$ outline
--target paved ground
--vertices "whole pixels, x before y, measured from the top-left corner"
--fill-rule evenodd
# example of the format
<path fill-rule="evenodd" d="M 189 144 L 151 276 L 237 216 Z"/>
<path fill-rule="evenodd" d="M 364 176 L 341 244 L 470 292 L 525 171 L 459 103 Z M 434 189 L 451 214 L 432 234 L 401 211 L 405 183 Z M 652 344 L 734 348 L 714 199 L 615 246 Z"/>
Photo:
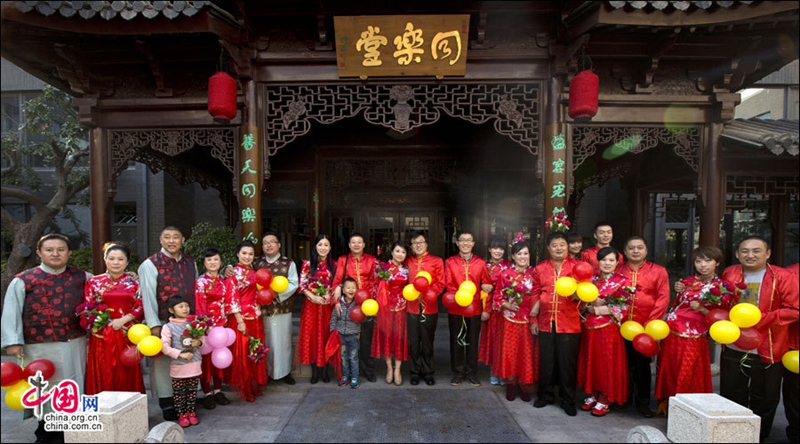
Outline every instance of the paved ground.
<path fill-rule="evenodd" d="M 293 372 L 299 382 L 293 387 L 271 380 L 264 394 L 253 403 L 242 402 L 228 391 L 232 404 L 211 410 L 197 409 L 201 424 L 185 429 L 187 442 L 480 442 L 625 442 L 629 430 L 639 425 L 650 425 L 666 433 L 667 420 L 663 417 L 648 419 L 641 417 L 634 408 L 615 410 L 605 417 L 597 418 L 580 411 L 577 417 L 567 417 L 559 407 L 552 405 L 539 409 L 518 399 L 512 402 L 505 400 L 505 387 L 490 386 L 488 368 L 482 366 L 478 374 L 483 386 L 476 388 L 464 383 L 457 387 L 450 386 L 448 336 L 446 316 L 442 315 L 439 322 L 435 349 L 437 385 L 430 387 L 423 384 L 415 387 L 408 384 L 409 372 L 406 364 L 403 369 L 404 382 L 402 386 L 387 385 L 380 375 L 376 383 L 363 382 L 359 389 L 341 388 L 334 383 L 310 385 L 308 368 L 299 368 Z M 20 413 L 11 410 L 3 403 L 0 442 L 32 442 L 35 420 L 22 421 Z M 768 442 L 787 442 L 785 434 L 786 421 L 781 404 Z M 150 428 L 162 421 L 156 400 L 149 399 Z M 384 363 L 378 363 L 379 369 L 385 369 Z"/>

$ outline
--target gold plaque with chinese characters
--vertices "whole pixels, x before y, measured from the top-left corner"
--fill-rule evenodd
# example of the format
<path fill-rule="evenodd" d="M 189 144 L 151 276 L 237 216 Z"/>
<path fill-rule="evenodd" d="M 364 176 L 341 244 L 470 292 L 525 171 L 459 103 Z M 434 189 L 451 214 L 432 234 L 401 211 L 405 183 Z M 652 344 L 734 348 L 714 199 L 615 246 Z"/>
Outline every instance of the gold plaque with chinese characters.
<path fill-rule="evenodd" d="M 466 59 L 469 31 L 469 14 L 455 15 L 364 16 L 334 16 L 338 73 L 340 77 L 414 76 L 464 76 L 466 72 Z"/>

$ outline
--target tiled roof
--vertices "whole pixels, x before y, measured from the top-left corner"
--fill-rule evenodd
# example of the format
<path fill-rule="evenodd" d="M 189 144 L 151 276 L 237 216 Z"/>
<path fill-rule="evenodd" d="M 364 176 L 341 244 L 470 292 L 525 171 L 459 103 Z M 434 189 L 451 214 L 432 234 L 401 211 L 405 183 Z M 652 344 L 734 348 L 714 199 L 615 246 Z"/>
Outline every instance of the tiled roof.
<path fill-rule="evenodd" d="M 186 16 L 193 16 L 210 2 L 206 1 L 16 1 L 16 6 L 20 11 L 25 12 L 35 11 L 48 17 L 57 12 L 66 17 L 71 17 L 77 14 L 84 19 L 90 19 L 98 15 L 106 20 L 111 20 L 118 15 L 127 21 L 141 15 L 149 19 L 162 15 L 170 19 L 176 18 L 182 14 Z"/>
<path fill-rule="evenodd" d="M 724 8 L 728 8 L 736 4 L 742 4 L 749 5 L 754 1 L 608 1 L 608 4 L 615 9 L 621 9 L 626 6 L 630 6 L 634 9 L 659 10 L 664 10 L 673 9 L 681 11 L 686 11 L 690 9 L 698 9 L 705 10 L 710 8 L 715 5 Z"/>
<path fill-rule="evenodd" d="M 774 154 L 779 155 L 785 152 L 796 157 L 800 151 L 798 147 L 798 130 L 800 126 L 800 120 L 774 120 L 753 118 L 751 119 L 737 119 L 730 123 L 725 125 L 721 134 L 721 139 L 730 141 L 750 147 L 757 148 L 765 148 Z"/>

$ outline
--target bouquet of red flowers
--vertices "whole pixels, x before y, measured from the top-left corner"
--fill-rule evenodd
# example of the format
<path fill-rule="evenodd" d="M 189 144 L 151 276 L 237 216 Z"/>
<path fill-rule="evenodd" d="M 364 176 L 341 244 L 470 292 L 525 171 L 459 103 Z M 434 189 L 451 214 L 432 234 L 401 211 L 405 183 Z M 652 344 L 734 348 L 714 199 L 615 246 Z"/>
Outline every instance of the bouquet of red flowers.
<path fill-rule="evenodd" d="M 265 359 L 266 354 L 269 349 L 269 347 L 262 343 L 260 339 L 253 337 L 248 335 L 249 342 L 248 347 L 248 359 L 255 364 L 257 364 Z"/>
<path fill-rule="evenodd" d="M 110 316 L 107 304 L 96 304 L 93 302 L 87 302 L 77 307 L 76 314 L 79 318 L 81 327 L 85 329 L 88 332 L 96 333 L 106 327 L 110 322 Z"/>
<path fill-rule="evenodd" d="M 620 286 L 611 294 L 604 298 L 609 309 L 615 317 L 619 319 L 622 315 L 622 312 L 628 308 L 635 295 L 636 287 L 632 286 Z"/>
<path fill-rule="evenodd" d="M 201 316 L 189 315 L 187 318 L 187 326 L 182 335 L 182 341 L 183 348 L 182 352 L 194 353 L 195 347 L 192 346 L 192 341 L 206 335 L 207 331 L 213 326 L 211 319 L 206 316 Z"/>
<path fill-rule="evenodd" d="M 507 287 L 502 290 L 506 296 L 509 302 L 515 302 L 519 305 L 522 301 L 522 294 L 527 292 L 524 287 L 519 285 L 514 287 Z"/>
<path fill-rule="evenodd" d="M 571 228 L 571 223 L 568 219 L 567 214 L 563 212 L 559 212 L 546 219 L 546 224 L 549 229 L 555 232 L 559 232 L 566 233 Z"/>
<path fill-rule="evenodd" d="M 387 281 L 390 279 L 391 273 L 389 269 L 389 265 L 388 263 L 380 262 L 380 270 L 377 272 L 377 276 L 385 281 Z"/>
<path fill-rule="evenodd" d="M 717 305 L 721 304 L 723 300 L 731 300 L 738 292 L 747 288 L 746 284 L 743 282 L 738 283 L 735 285 L 722 281 L 716 283 L 712 281 L 703 286 L 701 293 L 702 301 L 710 304 Z"/>
<path fill-rule="evenodd" d="M 316 280 L 318 281 L 313 282 L 311 287 L 314 294 L 325 299 L 326 301 L 330 301 L 330 295 L 329 291 L 330 289 L 327 283 L 321 280 Z"/>

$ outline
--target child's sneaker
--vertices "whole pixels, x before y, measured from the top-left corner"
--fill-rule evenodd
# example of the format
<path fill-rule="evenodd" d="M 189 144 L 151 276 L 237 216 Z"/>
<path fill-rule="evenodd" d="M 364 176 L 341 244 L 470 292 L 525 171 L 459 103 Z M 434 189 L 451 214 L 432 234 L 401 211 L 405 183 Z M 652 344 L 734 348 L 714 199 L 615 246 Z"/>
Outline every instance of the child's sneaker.
<path fill-rule="evenodd" d="M 358 378 L 352 378 L 350 382 L 350 387 L 353 389 L 355 389 L 359 387 L 359 382 Z"/>
<path fill-rule="evenodd" d="M 340 386 L 340 387 L 345 385 L 349 382 L 348 381 L 346 378 L 342 378 L 342 379 L 338 381 L 338 386 Z"/>
<path fill-rule="evenodd" d="M 493 374 L 490 374 L 490 384 L 496 386 L 502 385 L 501 384 L 500 378 Z"/>
<path fill-rule="evenodd" d="M 197 418 L 195 413 L 192 413 L 188 418 L 189 422 L 191 425 L 195 425 L 199 424 L 199 419 Z"/>
<path fill-rule="evenodd" d="M 191 425 L 188 416 L 184 415 L 182 415 L 179 420 L 178 422 L 181 427 L 184 428 L 188 427 Z"/>

